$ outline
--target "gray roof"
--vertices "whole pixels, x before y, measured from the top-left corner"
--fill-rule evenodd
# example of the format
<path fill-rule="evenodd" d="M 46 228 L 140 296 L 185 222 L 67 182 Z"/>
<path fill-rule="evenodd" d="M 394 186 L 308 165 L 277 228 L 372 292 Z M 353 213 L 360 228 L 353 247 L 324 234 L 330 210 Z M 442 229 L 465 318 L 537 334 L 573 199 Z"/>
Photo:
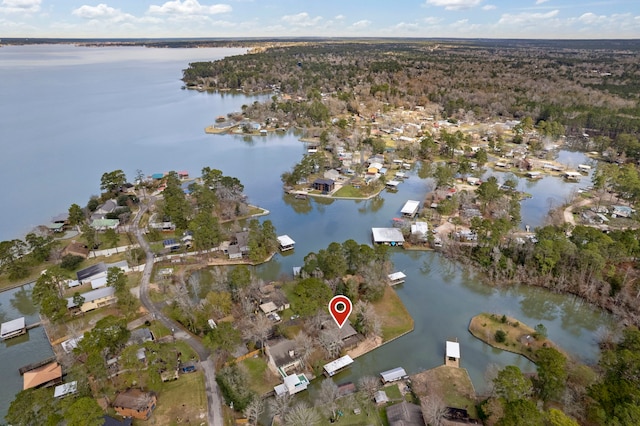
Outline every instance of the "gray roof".
<path fill-rule="evenodd" d="M 290 356 L 289 351 L 296 351 L 295 342 L 291 340 L 282 340 L 280 341 L 271 343 L 269 341 L 269 352 L 276 366 L 279 367 L 284 366 L 290 364 L 300 358 L 295 352 L 293 357 Z"/>
<path fill-rule="evenodd" d="M 372 228 L 372 231 L 374 242 L 379 243 L 404 242 L 404 238 L 400 229 L 394 228 Z"/>
<path fill-rule="evenodd" d="M 115 295 L 115 288 L 111 287 L 103 287 L 101 288 L 84 293 L 81 294 L 84 299 L 85 303 L 91 302 L 95 300 L 109 296 Z M 71 298 L 67 298 L 67 307 L 70 308 L 76 307 L 76 305 L 73 301 L 73 297 L 69 297 Z"/>
<path fill-rule="evenodd" d="M 141 328 L 132 330 L 130 335 L 129 342 L 139 344 L 141 344 L 147 341 L 154 341 L 153 336 L 149 328 L 145 327 Z"/>
<path fill-rule="evenodd" d="M 386 409 L 388 421 L 390 426 L 425 426 L 424 420 L 420 406 L 403 401 L 401 403 L 390 406 Z"/>

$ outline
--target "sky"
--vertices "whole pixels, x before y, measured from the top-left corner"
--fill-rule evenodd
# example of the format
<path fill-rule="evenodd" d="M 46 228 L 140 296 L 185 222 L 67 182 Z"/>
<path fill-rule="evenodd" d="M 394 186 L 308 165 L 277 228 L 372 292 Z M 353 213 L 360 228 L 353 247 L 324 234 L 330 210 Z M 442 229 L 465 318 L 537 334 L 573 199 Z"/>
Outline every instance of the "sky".
<path fill-rule="evenodd" d="M 220 0 L 97 0 L 0 0 L 0 37 L 104 38 L 221 37 L 228 38 L 251 37 L 426 37 L 483 38 L 588 38 L 640 38 L 640 0 L 394 0 Z"/>

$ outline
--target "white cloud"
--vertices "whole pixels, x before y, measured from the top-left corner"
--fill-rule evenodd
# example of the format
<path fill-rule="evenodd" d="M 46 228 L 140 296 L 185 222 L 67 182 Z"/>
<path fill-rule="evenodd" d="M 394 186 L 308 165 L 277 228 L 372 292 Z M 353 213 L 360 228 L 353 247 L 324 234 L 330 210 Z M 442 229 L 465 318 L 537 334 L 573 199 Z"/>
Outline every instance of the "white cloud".
<path fill-rule="evenodd" d="M 546 13 L 532 13 L 526 12 L 515 14 L 503 14 L 499 20 L 499 24 L 522 25 L 528 24 L 544 20 L 548 20 L 554 18 L 559 14 L 559 10 L 555 9 Z"/>
<path fill-rule="evenodd" d="M 582 14 L 578 19 L 578 21 L 584 24 L 589 25 L 605 22 L 607 18 L 606 16 L 599 16 L 593 13 L 589 12 Z"/>
<path fill-rule="evenodd" d="M 442 18 L 434 17 L 428 17 L 423 19 L 424 22 L 429 25 L 434 25 L 439 24 L 443 20 Z"/>
<path fill-rule="evenodd" d="M 372 23 L 371 21 L 367 20 L 361 20 L 356 22 L 355 22 L 350 26 L 354 29 L 363 29 L 369 27 Z"/>
<path fill-rule="evenodd" d="M 333 18 L 336 20 L 344 20 L 346 17 L 344 15 L 340 14 L 336 16 Z"/>
<path fill-rule="evenodd" d="M 41 0 L 3 0 L 0 4 L 0 12 L 5 13 L 34 13 L 40 11 Z"/>
<path fill-rule="evenodd" d="M 311 18 L 309 14 L 305 12 L 294 15 L 286 15 L 281 18 L 284 22 L 292 26 L 297 27 L 311 27 L 315 26 L 322 21 L 323 17 L 319 16 Z"/>
<path fill-rule="evenodd" d="M 135 19 L 135 17 L 129 14 L 123 12 L 119 9 L 116 9 L 105 4 L 102 3 L 95 6 L 84 5 L 72 11 L 72 14 L 84 19 L 97 20 L 106 20 L 114 22 L 120 22 Z"/>
<path fill-rule="evenodd" d="M 493 5 L 486 5 L 482 7 L 483 10 L 488 11 L 493 10 L 497 8 L 497 6 Z"/>
<path fill-rule="evenodd" d="M 483 0 L 426 0 L 427 4 L 435 6 L 443 7 L 447 10 L 459 10 L 468 9 L 477 6 L 481 4 Z"/>
<path fill-rule="evenodd" d="M 550 0 L 536 0 L 536 3 L 534 4 L 539 5 L 547 2 Z"/>
<path fill-rule="evenodd" d="M 148 13 L 153 14 L 191 15 L 212 15 L 231 12 L 233 8 L 227 4 L 202 5 L 196 0 L 175 0 L 166 2 L 160 6 L 156 5 L 151 5 L 148 10 Z"/>

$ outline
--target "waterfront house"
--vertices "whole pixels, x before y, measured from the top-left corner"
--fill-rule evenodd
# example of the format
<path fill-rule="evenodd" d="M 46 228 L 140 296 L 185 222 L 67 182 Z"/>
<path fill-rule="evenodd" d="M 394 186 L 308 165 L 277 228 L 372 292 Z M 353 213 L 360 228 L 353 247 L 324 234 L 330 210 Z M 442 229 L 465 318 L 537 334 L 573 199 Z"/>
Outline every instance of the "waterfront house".
<path fill-rule="evenodd" d="M 107 200 L 106 202 L 98 206 L 96 210 L 90 215 L 92 220 L 100 219 L 104 219 L 108 213 L 112 213 L 118 208 L 117 204 L 115 200 Z"/>
<path fill-rule="evenodd" d="M 90 226 L 97 231 L 105 231 L 109 229 L 116 229 L 120 223 L 119 219 L 96 218 L 92 220 Z"/>
<path fill-rule="evenodd" d="M 614 217 L 618 217 L 629 218 L 636 211 L 631 208 L 632 207 L 619 205 L 615 205 L 611 207 L 613 207 L 612 216 Z"/>
<path fill-rule="evenodd" d="M 301 391 L 306 390 L 310 382 L 309 381 L 305 374 L 293 374 L 295 375 L 290 375 L 283 378 L 283 383 L 274 387 L 275 394 L 278 396 L 285 394 L 293 395 Z"/>
<path fill-rule="evenodd" d="M 76 241 L 73 241 L 63 249 L 61 253 L 63 257 L 67 255 L 79 256 L 84 258 L 84 259 L 88 258 L 89 254 L 89 247 L 84 244 L 80 243 Z"/>
<path fill-rule="evenodd" d="M 227 252 L 229 259 L 241 259 L 245 255 L 249 254 L 249 249 L 248 245 L 249 239 L 249 231 L 237 232 L 230 242 L 227 248 Z"/>
<path fill-rule="evenodd" d="M 334 180 L 330 179 L 316 179 L 312 184 L 312 189 L 320 191 L 324 193 L 328 193 L 334 190 L 335 188 L 335 184 Z"/>
<path fill-rule="evenodd" d="M 287 339 L 277 341 L 267 342 L 265 349 L 268 359 L 268 361 L 274 369 L 279 371 L 281 375 L 285 376 L 293 373 L 302 367 L 302 361 L 299 355 L 296 351 L 295 342 Z"/>
<path fill-rule="evenodd" d="M 390 426 L 425 426 L 425 422 L 423 416 L 421 406 L 404 401 L 400 403 L 390 406 L 386 408 L 387 418 Z"/>
<path fill-rule="evenodd" d="M 52 362 L 42 366 L 23 373 L 23 390 L 40 387 L 46 387 L 61 383 L 62 379 L 62 367 L 56 362 Z"/>
<path fill-rule="evenodd" d="M 151 392 L 145 392 L 139 389 L 129 389 L 120 393 L 119 393 L 112 404 L 112 406 L 118 414 L 124 417 L 132 417 L 137 419 L 146 420 L 150 417 L 151 413 L 155 408 L 157 400 L 155 393 Z"/>

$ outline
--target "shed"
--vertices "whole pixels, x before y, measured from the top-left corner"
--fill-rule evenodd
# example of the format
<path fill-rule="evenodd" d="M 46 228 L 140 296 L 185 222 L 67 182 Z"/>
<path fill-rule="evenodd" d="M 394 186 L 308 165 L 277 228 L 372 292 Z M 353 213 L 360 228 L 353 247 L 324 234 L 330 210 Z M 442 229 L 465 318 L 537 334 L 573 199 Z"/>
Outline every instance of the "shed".
<path fill-rule="evenodd" d="M 72 381 L 74 382 L 65 383 L 61 385 L 55 387 L 54 392 L 54 398 L 61 398 L 68 395 L 73 394 L 77 392 L 77 381 Z"/>
<path fill-rule="evenodd" d="M 3 340 L 18 336 L 26 333 L 25 317 L 21 317 L 1 324 L 0 329 L 0 338 Z"/>
<path fill-rule="evenodd" d="M 412 200 L 408 200 L 403 207 L 401 211 L 401 214 L 406 217 L 414 217 L 417 213 L 419 208 L 420 202 L 418 201 Z"/>
<path fill-rule="evenodd" d="M 398 367 L 393 369 L 385 371 L 380 373 L 382 380 L 385 383 L 396 381 L 406 378 L 407 374 L 405 370 L 400 367 Z"/>
<path fill-rule="evenodd" d="M 375 403 L 378 404 L 383 404 L 390 401 L 385 391 L 384 390 L 380 390 L 378 391 L 377 391 L 374 397 Z"/>
<path fill-rule="evenodd" d="M 330 362 L 330 363 L 324 365 L 323 369 L 326 376 L 331 377 L 338 373 L 340 371 L 346 368 L 354 362 L 352 358 L 348 354 L 342 357 Z"/>
<path fill-rule="evenodd" d="M 283 236 L 278 236 L 277 238 L 279 245 L 281 251 L 286 251 L 294 249 L 295 241 L 287 235 L 281 235 Z"/>
<path fill-rule="evenodd" d="M 394 246 L 400 246 L 404 244 L 404 238 L 400 229 L 394 228 L 372 228 L 372 232 L 373 242 L 376 244 L 384 244 Z"/>

